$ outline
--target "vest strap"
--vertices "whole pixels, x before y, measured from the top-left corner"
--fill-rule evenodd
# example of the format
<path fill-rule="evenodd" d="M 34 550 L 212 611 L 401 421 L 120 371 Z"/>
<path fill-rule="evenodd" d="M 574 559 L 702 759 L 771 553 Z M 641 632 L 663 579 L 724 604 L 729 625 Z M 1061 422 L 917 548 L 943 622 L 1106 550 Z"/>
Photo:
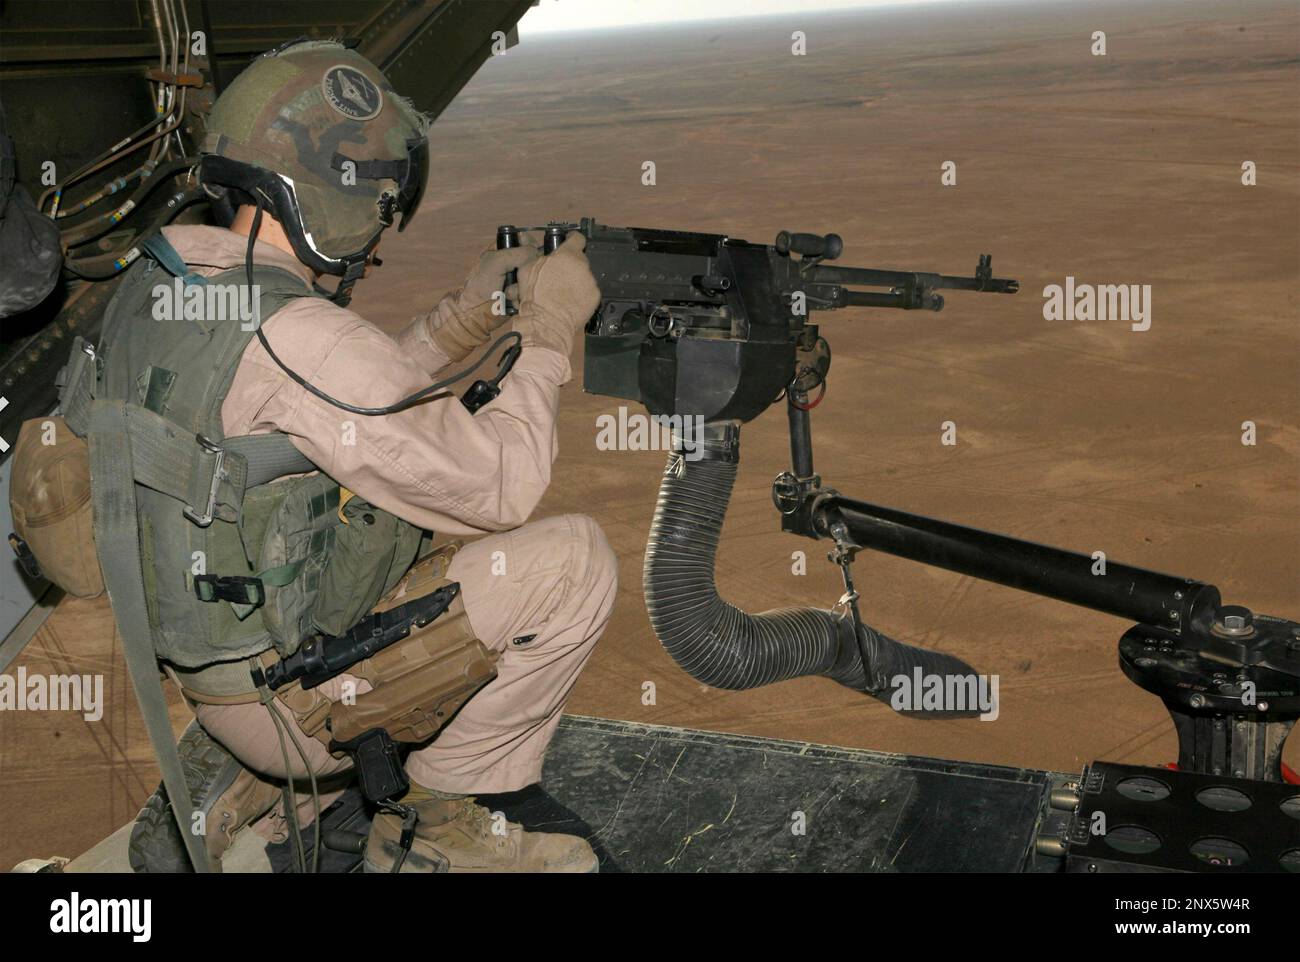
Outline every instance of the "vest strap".
<path fill-rule="evenodd" d="M 125 403 L 123 421 L 131 442 L 132 466 L 135 481 L 181 502 L 183 515 L 200 527 L 207 527 L 216 518 L 232 522 L 237 520 L 247 484 L 246 459 L 199 434 L 187 434 L 179 425 L 139 405 Z"/>
<path fill-rule="evenodd" d="M 308 473 L 317 470 L 317 466 L 297 449 L 288 435 L 278 432 L 264 434 L 239 436 L 228 438 L 221 442 L 221 447 L 242 457 L 246 465 L 246 485 L 251 488 L 288 475 Z"/>
<path fill-rule="evenodd" d="M 150 740 L 157 758 L 176 825 L 195 872 L 211 871 L 203 838 L 192 831 L 192 801 L 171 727 L 148 617 L 138 529 L 136 494 L 132 468 L 133 455 L 129 408 L 125 402 L 95 401 L 91 407 L 88 445 L 91 470 L 95 540 L 100 557 L 104 560 L 104 578 L 123 645 L 124 656 Z"/>
<path fill-rule="evenodd" d="M 261 699 L 252 680 L 253 669 L 262 669 L 276 660 L 268 651 L 263 653 L 234 661 L 218 662 L 198 668 L 188 668 L 163 661 L 164 670 L 189 701 L 200 703 L 221 705 L 255 703 Z"/>
<path fill-rule="evenodd" d="M 284 587 L 288 585 L 295 579 L 305 563 L 304 559 L 275 567 L 262 572 L 258 576 L 262 583 L 276 587 Z"/>
<path fill-rule="evenodd" d="M 182 514 L 199 527 L 207 527 L 215 519 L 237 522 L 246 489 L 286 475 L 315 471 L 315 465 L 298 452 L 287 435 L 276 433 L 232 437 L 218 443 L 200 434 L 188 435 L 179 425 L 141 406 L 126 403 L 125 426 L 131 438 L 135 481 L 183 503 Z"/>
<path fill-rule="evenodd" d="M 162 233 L 158 232 L 147 238 L 140 246 L 171 275 L 181 278 L 185 286 L 206 286 L 208 282 L 206 278 L 192 271 L 178 252 Z"/>

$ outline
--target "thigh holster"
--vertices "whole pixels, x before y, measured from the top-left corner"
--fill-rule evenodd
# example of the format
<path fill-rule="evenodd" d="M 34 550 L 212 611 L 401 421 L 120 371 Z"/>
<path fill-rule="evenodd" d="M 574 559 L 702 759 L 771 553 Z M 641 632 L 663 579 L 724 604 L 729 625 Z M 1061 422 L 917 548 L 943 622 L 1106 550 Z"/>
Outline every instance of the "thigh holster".
<path fill-rule="evenodd" d="M 345 691 L 332 705 L 325 724 L 336 743 L 350 742 L 371 729 L 384 728 L 395 742 L 418 743 L 431 739 L 469 698 L 496 676 L 495 658 L 474 634 L 459 593 L 445 612 L 424 627 L 413 627 L 409 636 L 349 668 L 347 673 L 369 683 L 371 690 L 361 693 Z M 445 573 L 459 544 L 453 541 L 415 564 L 391 593 L 376 606 L 375 612 L 388 611 L 451 584 Z"/>

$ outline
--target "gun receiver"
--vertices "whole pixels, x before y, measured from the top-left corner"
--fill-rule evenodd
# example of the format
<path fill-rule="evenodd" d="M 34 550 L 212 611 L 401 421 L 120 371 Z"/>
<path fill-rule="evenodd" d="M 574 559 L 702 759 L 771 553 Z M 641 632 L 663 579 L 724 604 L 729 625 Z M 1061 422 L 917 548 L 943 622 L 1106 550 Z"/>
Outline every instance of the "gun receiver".
<path fill-rule="evenodd" d="M 843 252 L 839 235 L 781 232 L 770 247 L 718 234 L 607 226 L 585 217 L 577 224 L 550 224 L 546 230 L 578 230 L 587 237 L 587 255 L 601 292 L 601 303 L 586 328 L 584 387 L 588 392 L 642 401 L 653 415 L 701 416 L 706 420 L 750 420 L 772 403 L 802 368 L 828 363 L 816 325 L 807 323 L 808 312 L 857 307 L 941 310 L 945 304 L 940 289 L 1015 294 L 1018 281 L 993 277 L 989 255 L 982 255 L 973 277 L 828 265 Z"/>

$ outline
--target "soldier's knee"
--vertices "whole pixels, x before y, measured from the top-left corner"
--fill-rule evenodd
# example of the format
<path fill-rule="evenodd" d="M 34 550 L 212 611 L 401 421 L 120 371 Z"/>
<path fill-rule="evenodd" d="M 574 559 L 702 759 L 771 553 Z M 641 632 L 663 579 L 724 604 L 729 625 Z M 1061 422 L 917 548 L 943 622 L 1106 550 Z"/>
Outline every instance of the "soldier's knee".
<path fill-rule="evenodd" d="M 572 575 L 578 588 L 603 597 L 607 594 L 611 599 L 617 587 L 618 567 L 617 558 L 605 534 L 597 522 L 589 516 L 576 514 L 565 516 L 574 534 L 572 565 Z"/>

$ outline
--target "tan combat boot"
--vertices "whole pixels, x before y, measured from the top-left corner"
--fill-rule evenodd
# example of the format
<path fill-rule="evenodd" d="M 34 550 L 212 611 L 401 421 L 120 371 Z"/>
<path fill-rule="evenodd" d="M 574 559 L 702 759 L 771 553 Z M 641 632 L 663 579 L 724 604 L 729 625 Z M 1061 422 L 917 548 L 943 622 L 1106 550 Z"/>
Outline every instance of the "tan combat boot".
<path fill-rule="evenodd" d="M 279 787 L 253 774 L 206 733 L 196 721 L 191 723 L 176 745 L 191 793 L 194 810 L 205 815 L 205 842 L 213 871 L 221 871 L 221 859 L 239 831 L 271 809 L 281 798 Z M 139 873 L 170 873 L 191 871 L 186 849 L 177 829 L 164 786 L 160 785 L 141 810 L 132 829 L 128 845 L 128 859 L 133 871 Z"/>
<path fill-rule="evenodd" d="M 412 791 L 400 804 L 416 809 L 418 819 L 411 848 L 401 865 L 400 872 L 538 872 L 597 873 L 599 861 L 586 840 L 570 835 L 524 831 L 520 825 L 495 817 L 472 797 L 441 798 L 412 785 Z M 402 815 L 380 811 L 373 820 L 365 854 L 365 872 L 389 873 L 401 855 Z"/>
<path fill-rule="evenodd" d="M 281 791 L 275 784 L 263 780 L 249 770 L 241 768 L 230 787 L 225 790 L 213 805 L 207 817 L 205 841 L 211 865 L 218 866 L 222 856 L 233 843 L 235 835 L 242 829 L 265 814 L 281 800 Z"/>

